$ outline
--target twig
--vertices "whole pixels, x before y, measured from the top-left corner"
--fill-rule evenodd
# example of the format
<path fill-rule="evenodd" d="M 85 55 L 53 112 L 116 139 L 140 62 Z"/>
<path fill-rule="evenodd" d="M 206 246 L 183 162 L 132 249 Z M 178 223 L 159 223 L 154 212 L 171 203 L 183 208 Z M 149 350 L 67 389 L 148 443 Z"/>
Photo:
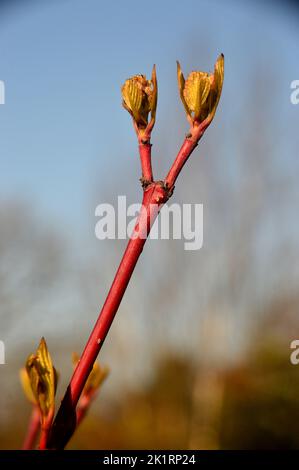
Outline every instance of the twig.
<path fill-rule="evenodd" d="M 42 450 L 46 450 L 47 448 L 47 443 L 51 429 L 53 419 L 54 411 L 51 410 L 48 415 L 45 419 L 42 419 L 41 429 L 41 433 L 39 445 L 39 449 Z"/>
<path fill-rule="evenodd" d="M 186 83 L 178 63 L 178 80 L 181 97 L 191 126 L 190 131 L 183 144 L 171 168 L 164 181 L 153 181 L 151 161 L 151 146 L 150 139 L 155 120 L 157 100 L 157 90 L 156 71 L 154 65 L 151 82 L 147 81 L 144 76 L 136 76 L 126 81 L 122 89 L 123 99 L 123 104 L 132 116 L 135 129 L 138 139 L 142 173 L 143 198 L 141 210 L 135 226 L 105 302 L 72 377 L 54 422 L 48 443 L 48 448 L 55 449 L 63 449 L 73 433 L 80 418 L 80 413 L 76 414 L 76 407 L 85 384 L 107 335 L 152 226 L 162 207 L 172 194 L 177 177 L 205 131 L 213 119 L 221 93 L 223 78 L 223 54 L 216 61 L 214 76 L 197 72 L 191 73 Z M 150 109 L 152 119 L 145 128 L 143 123 L 148 122 L 148 113 Z M 194 75 L 198 74 L 195 81 Z"/>
<path fill-rule="evenodd" d="M 144 189 L 142 207 L 134 229 L 103 307 L 78 364 L 71 379 L 70 383 L 54 422 L 49 444 L 51 448 L 64 448 L 76 428 L 77 419 L 75 413 L 75 409 L 88 376 L 104 342 L 138 260 L 151 228 L 159 212 L 172 193 L 175 181 L 183 166 L 198 143 L 186 139 L 165 181 L 166 185 L 160 181 L 152 182 Z"/>
<path fill-rule="evenodd" d="M 23 443 L 22 450 L 30 450 L 34 448 L 40 428 L 40 413 L 38 407 L 35 405 L 33 405 L 28 427 L 26 435 Z"/>
<path fill-rule="evenodd" d="M 86 381 L 92 369 L 94 363 L 106 337 L 135 267 L 143 248 L 150 230 L 161 208 L 168 198 L 169 194 L 167 190 L 161 182 L 155 182 L 150 184 L 145 188 L 143 198 L 141 210 L 131 238 L 126 249 L 104 305 L 73 375 L 53 425 L 50 442 L 49 443 L 50 448 L 63 448 L 66 444 L 74 431 L 76 423 L 75 409 Z"/>

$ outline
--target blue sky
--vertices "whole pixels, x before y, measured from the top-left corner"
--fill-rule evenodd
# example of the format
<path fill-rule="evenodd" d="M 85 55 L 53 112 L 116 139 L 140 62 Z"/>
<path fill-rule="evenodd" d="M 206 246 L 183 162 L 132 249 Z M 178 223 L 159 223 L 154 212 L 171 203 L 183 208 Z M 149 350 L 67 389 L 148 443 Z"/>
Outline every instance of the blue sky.
<path fill-rule="evenodd" d="M 157 125 L 168 115 L 178 111 L 182 120 L 183 114 L 177 98 L 175 60 L 179 58 L 185 71 L 195 68 L 211 70 L 218 54 L 224 51 L 226 59 L 225 85 L 222 106 L 219 112 L 228 121 L 242 104 L 244 96 L 248 99 L 253 67 L 260 63 L 267 67 L 267 62 L 276 64 L 279 95 L 275 97 L 279 112 L 283 112 L 283 123 L 298 120 L 299 109 L 289 105 L 290 81 L 299 78 L 298 45 L 299 35 L 294 11 L 277 7 L 267 2 L 207 1 L 190 1 L 186 3 L 169 1 L 159 2 L 122 1 L 106 2 L 91 0 L 69 0 L 46 2 L 23 2 L 22 7 L 17 4 L 10 12 L 8 5 L 0 21 L 0 79 L 4 80 L 6 88 L 6 104 L 0 107 L 0 198 L 14 197 L 29 201 L 47 218 L 61 221 L 66 228 L 81 224 L 83 230 L 95 208 L 90 206 L 90 198 L 95 185 L 113 183 L 112 172 L 117 171 L 121 158 L 121 169 L 127 164 L 138 166 L 137 156 L 132 164 L 132 154 L 136 153 L 136 146 L 129 116 L 121 107 L 120 86 L 127 77 L 136 73 L 150 73 L 153 62 L 157 64 L 159 85 L 159 107 Z M 292 168 L 293 155 L 287 160 Z"/>
<path fill-rule="evenodd" d="M 173 244 L 163 259 L 158 247 L 151 243 L 151 263 L 143 263 L 137 270 L 123 305 L 126 315 L 120 316 L 117 323 L 124 328 L 133 323 L 132 357 L 136 357 L 136 346 L 155 322 L 149 314 L 156 313 L 165 319 L 177 312 L 176 318 L 183 318 L 185 336 L 176 330 L 182 323 L 172 321 L 174 344 L 178 347 L 177 338 L 182 336 L 183 348 L 198 343 L 198 329 L 193 327 L 194 341 L 190 341 L 187 319 L 193 315 L 210 313 L 210 296 L 213 310 L 214 289 L 220 292 L 220 313 L 230 312 L 237 325 L 231 340 L 234 345 L 245 338 L 240 334 L 243 318 L 233 293 L 221 301 L 221 287 L 226 292 L 224 265 L 232 247 L 238 252 L 242 247 L 242 230 L 239 236 L 238 225 L 246 220 L 246 204 L 231 199 L 229 207 L 223 211 L 223 201 L 200 200 L 207 187 L 213 195 L 217 192 L 217 183 L 223 184 L 221 197 L 228 188 L 228 177 L 247 181 L 238 171 L 240 152 L 244 150 L 244 137 L 252 138 L 253 128 L 259 138 L 259 130 L 251 117 L 261 118 L 266 110 L 268 132 L 273 148 L 270 164 L 277 173 L 277 188 L 274 192 L 272 218 L 262 221 L 264 229 L 259 239 L 257 259 L 263 268 L 247 274 L 251 286 L 244 298 L 251 310 L 257 291 L 265 291 L 268 280 L 272 290 L 271 277 L 278 273 L 278 281 L 293 279 L 297 289 L 297 277 L 290 274 L 290 257 L 279 257 L 281 250 L 273 241 L 290 240 L 283 232 L 293 233 L 294 243 L 298 247 L 298 200 L 299 106 L 290 105 L 290 82 L 299 78 L 298 44 L 299 46 L 298 11 L 269 1 L 206 0 L 174 1 L 140 1 L 60 0 L 30 1 L 0 3 L 0 78 L 6 85 L 6 104 L 0 106 L 0 201 L 10 198 L 28 202 L 28 207 L 67 235 L 67 240 L 77 240 L 83 248 L 71 252 L 88 260 L 88 246 L 97 243 L 97 255 L 92 258 L 103 273 L 103 278 L 94 274 L 90 289 L 96 297 L 87 308 L 80 287 L 78 295 L 86 312 L 83 327 L 81 305 L 74 293 L 74 282 L 69 272 L 70 282 L 48 291 L 48 302 L 37 296 L 27 315 L 20 315 L 12 333 L 18 340 L 9 342 L 15 347 L 24 333 L 51 336 L 64 335 L 63 321 L 70 336 L 78 334 L 94 320 L 98 305 L 120 256 L 122 242 L 98 242 L 94 235 L 96 203 L 115 202 L 118 194 L 133 193 L 140 201 L 140 172 L 136 141 L 130 118 L 121 105 L 120 87 L 126 78 L 137 73 L 150 74 L 153 63 L 157 64 L 159 91 L 157 121 L 153 136 L 155 154 L 154 163 L 166 172 L 187 129 L 187 125 L 177 91 L 175 60 L 179 59 L 186 74 L 193 69 L 211 70 L 219 52 L 225 53 L 225 79 L 223 93 L 215 120 L 198 149 L 194 158 L 185 168 L 173 198 L 191 202 L 204 203 L 204 223 L 211 235 L 201 252 L 178 257 L 182 250 L 174 251 Z M 191 272 L 174 301 L 177 305 L 165 312 L 165 303 L 156 303 L 156 312 L 150 312 L 157 271 L 166 278 L 177 268 L 169 269 L 167 255 Z M 198 171 L 210 164 L 218 175 L 207 182 L 204 175 L 196 187 Z M 142 288 L 149 279 L 153 282 L 147 298 Z M 184 176 L 193 173 L 192 184 L 184 184 Z M 286 202 L 276 211 L 275 203 L 284 197 Z M 22 294 L 15 299 L 23 312 Z M 102 264 L 105 253 L 111 258 L 111 262 Z M 16 262 L 11 264 L 18 275 L 20 268 Z M 292 186 L 298 198 L 286 190 Z M 263 265 L 263 255 L 272 261 Z M 290 252 L 295 265 L 298 258 Z M 127 351 L 127 335 L 123 339 Z M 90 274 L 85 283 L 92 281 Z"/>

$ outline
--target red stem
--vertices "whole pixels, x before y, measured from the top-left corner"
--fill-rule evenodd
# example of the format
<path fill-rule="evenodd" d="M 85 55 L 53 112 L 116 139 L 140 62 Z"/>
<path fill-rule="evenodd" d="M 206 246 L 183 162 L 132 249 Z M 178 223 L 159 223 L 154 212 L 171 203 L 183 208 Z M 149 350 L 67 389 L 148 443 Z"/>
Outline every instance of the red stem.
<path fill-rule="evenodd" d="M 41 435 L 40 439 L 39 448 L 41 450 L 46 450 L 47 448 L 47 442 L 49 431 L 48 429 L 42 429 L 41 431 Z"/>
<path fill-rule="evenodd" d="M 145 190 L 142 205 L 144 209 L 141 211 L 135 226 L 133 234 L 128 244 L 101 312 L 88 341 L 85 349 L 72 377 L 70 387 L 72 406 L 76 405 L 80 396 L 86 381 L 92 369 L 93 365 L 105 339 L 126 289 L 136 264 L 141 253 L 151 226 L 158 213 L 158 207 L 156 199 L 158 195 L 156 184 L 152 184 Z M 156 207 L 156 212 L 151 211 L 153 203 Z M 139 234 L 144 234 L 144 236 L 134 236 Z M 162 190 L 161 186 L 157 186 Z"/>
<path fill-rule="evenodd" d="M 145 143 L 140 140 L 139 143 L 139 151 L 141 163 L 142 171 L 142 179 L 143 181 L 148 183 L 153 181 L 153 176 L 151 160 L 151 143 L 147 142 Z"/>
<path fill-rule="evenodd" d="M 37 406 L 33 406 L 26 435 L 23 443 L 22 450 L 30 450 L 34 448 L 40 428 L 40 414 L 39 410 Z"/>
<path fill-rule="evenodd" d="M 162 206 L 168 198 L 168 194 L 161 182 L 150 183 L 145 190 L 143 196 L 142 207 L 134 229 L 103 307 L 78 364 L 74 372 L 58 413 L 54 422 L 52 435 L 49 444 L 49 448 L 63 448 L 73 433 L 76 423 L 75 409 L 87 379 L 100 350 L 107 335 L 113 320 L 126 289 L 136 264 L 142 251 L 150 230 Z"/>
<path fill-rule="evenodd" d="M 79 401 L 76 412 L 76 430 L 86 415 L 89 408 L 97 393 L 90 395 L 84 396 L 84 392 Z"/>
<path fill-rule="evenodd" d="M 165 179 L 165 183 L 169 188 L 173 188 L 175 184 L 177 178 L 182 169 L 189 157 L 191 153 L 197 145 L 197 143 L 190 139 L 186 138 L 183 143 L 181 148 L 174 162 Z"/>
<path fill-rule="evenodd" d="M 63 449 L 74 432 L 77 424 L 76 407 L 85 384 L 109 330 L 124 294 L 151 228 L 161 208 L 171 195 L 177 178 L 188 158 L 196 146 L 204 131 L 202 126 L 191 128 L 189 136 L 185 140 L 164 182 L 152 182 L 151 153 L 151 146 L 149 141 L 143 142 L 139 140 L 139 146 L 143 177 L 149 184 L 144 185 L 142 208 L 140 213 L 131 238 L 128 244 L 99 317 L 89 338 L 80 360 L 74 372 L 54 422 L 48 443 L 48 447 L 54 449 Z M 144 236 L 135 236 L 141 233 Z"/>
<path fill-rule="evenodd" d="M 183 167 L 191 154 L 197 145 L 211 121 L 209 117 L 207 119 L 199 124 L 194 123 L 191 127 L 189 133 L 185 139 L 171 168 L 168 173 L 164 181 L 166 187 L 173 191 L 176 180 Z"/>
<path fill-rule="evenodd" d="M 41 426 L 41 433 L 39 445 L 39 449 L 42 450 L 46 450 L 47 448 L 47 444 L 49 437 L 49 436 L 51 429 L 54 413 L 54 406 L 49 412 L 47 416 L 43 419 Z"/>

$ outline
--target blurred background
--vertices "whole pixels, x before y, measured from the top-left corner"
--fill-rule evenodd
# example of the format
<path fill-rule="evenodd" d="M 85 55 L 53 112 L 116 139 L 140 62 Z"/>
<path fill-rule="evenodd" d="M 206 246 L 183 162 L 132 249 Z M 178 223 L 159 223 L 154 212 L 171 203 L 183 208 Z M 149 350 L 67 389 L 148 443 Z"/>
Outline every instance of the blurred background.
<path fill-rule="evenodd" d="M 299 106 L 290 104 L 291 82 L 299 78 L 298 48 L 299 44 L 298 11 L 296 2 L 191 0 L 187 2 L 103 2 L 94 0 L 26 1 L 0 2 L 0 78 L 5 84 L 5 104 L 0 106 L 0 339 L 5 343 L 6 364 L 0 366 L 0 449 L 20 448 L 31 411 L 19 385 L 19 370 L 44 335 L 60 377 L 57 398 L 58 404 L 72 372 L 71 352 L 81 352 L 104 300 L 127 241 L 97 241 L 94 231 L 97 220 L 93 212 L 99 203 L 117 203 L 117 195 L 127 195 L 128 204 L 141 201 L 140 172 L 136 140 L 129 115 L 121 107 L 120 87 L 127 77 L 140 73 L 150 75 L 153 63 L 157 64 L 159 91 L 157 122 L 153 135 L 153 163 L 156 178 L 163 179 L 188 129 L 177 89 L 175 60 L 179 59 L 186 75 L 193 69 L 211 71 L 220 51 L 226 58 L 224 88 L 216 118 L 180 176 L 171 202 L 204 204 L 204 244 L 200 251 L 184 251 L 184 240 L 149 240 L 140 260 L 100 356 L 101 363 L 110 367 L 110 374 L 90 412 L 69 445 L 70 449 L 157 448 L 166 449 L 297 448 L 299 440 L 295 425 L 299 417 L 299 368 L 290 363 L 290 341 L 299 338 L 299 226 L 298 222 L 299 176 Z"/>

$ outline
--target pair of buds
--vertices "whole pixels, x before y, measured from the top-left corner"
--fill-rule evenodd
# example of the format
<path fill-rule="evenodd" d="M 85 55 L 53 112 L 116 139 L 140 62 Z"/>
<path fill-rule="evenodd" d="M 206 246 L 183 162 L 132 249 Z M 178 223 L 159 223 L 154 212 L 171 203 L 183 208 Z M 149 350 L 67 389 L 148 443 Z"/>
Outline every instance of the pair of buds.
<path fill-rule="evenodd" d="M 215 65 L 214 73 L 209 73 L 198 71 L 192 71 L 185 81 L 179 62 L 177 62 L 177 74 L 179 91 L 181 99 L 185 109 L 188 121 L 192 127 L 202 126 L 205 128 L 210 124 L 214 117 L 221 94 L 224 76 L 224 57 L 222 53 L 218 58 Z M 122 88 L 123 106 L 132 116 L 136 132 L 142 138 L 149 138 L 155 123 L 158 90 L 157 85 L 156 68 L 154 65 L 151 80 L 147 80 L 144 75 L 137 75 L 126 80 Z"/>

